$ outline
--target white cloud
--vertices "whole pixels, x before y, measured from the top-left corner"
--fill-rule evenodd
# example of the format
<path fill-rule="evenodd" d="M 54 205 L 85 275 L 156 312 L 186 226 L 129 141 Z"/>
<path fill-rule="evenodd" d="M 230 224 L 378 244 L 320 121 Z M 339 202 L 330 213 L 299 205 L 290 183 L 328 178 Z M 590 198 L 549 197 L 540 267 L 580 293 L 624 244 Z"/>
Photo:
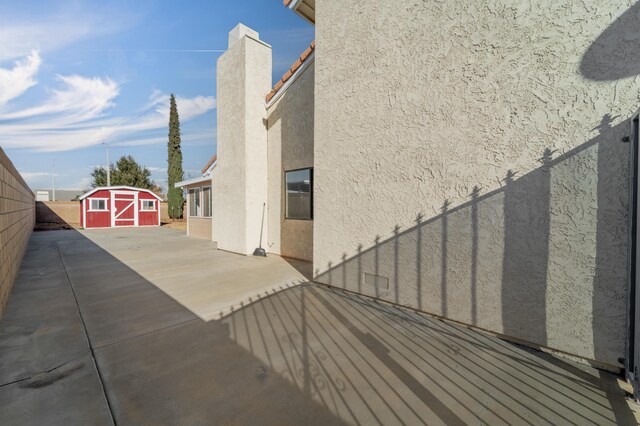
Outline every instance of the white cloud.
<path fill-rule="evenodd" d="M 51 176 L 51 173 L 43 172 L 25 172 L 21 171 L 20 174 L 25 180 L 31 180 L 36 178 L 47 177 Z M 55 176 L 58 176 L 57 172 Z"/>
<path fill-rule="evenodd" d="M 146 108 L 148 112 L 134 122 L 123 123 L 118 126 L 119 130 L 132 131 L 140 131 L 154 129 L 168 126 L 170 101 L 170 96 L 154 91 L 151 96 Z M 193 98 L 176 97 L 176 101 L 178 112 L 181 122 L 189 120 L 206 112 L 215 108 L 215 99 L 211 96 L 197 96 Z"/>
<path fill-rule="evenodd" d="M 184 117 L 188 119 L 196 115 L 200 114 L 204 111 L 208 111 L 215 108 L 216 106 L 215 98 L 211 96 L 206 97 L 204 96 L 197 96 L 193 98 L 187 98 L 177 97 L 176 100 L 179 110 L 180 117 Z"/>
<path fill-rule="evenodd" d="M 14 62 L 13 68 L 9 69 L 4 68 L 0 68 L 0 108 L 5 105 L 11 100 L 20 96 L 30 88 L 37 84 L 36 76 L 42 62 L 40 56 L 37 51 L 33 51 L 27 56 Z"/>
<path fill-rule="evenodd" d="M 120 86 L 109 78 L 89 77 L 70 75 L 56 78 L 62 87 L 50 91 L 50 96 L 39 105 L 12 111 L 9 104 L 5 105 L 5 111 L 0 114 L 0 145 L 6 148 L 19 148 L 43 151 L 65 151 L 99 144 L 105 142 L 126 145 L 143 145 L 167 140 L 163 138 L 148 134 L 167 129 L 169 118 L 169 96 L 156 91 L 152 93 L 146 108 L 126 118 L 107 116 L 108 111 L 115 106 L 115 100 L 120 92 Z M 198 96 L 191 98 L 176 98 L 181 122 L 184 123 L 215 108 L 215 99 L 211 96 Z"/>
<path fill-rule="evenodd" d="M 153 137 L 145 138 L 135 138 L 121 142 L 117 142 L 117 146 L 124 146 L 122 147 L 131 146 L 140 146 L 160 144 L 166 144 L 168 140 L 166 135 L 164 136 Z"/>
<path fill-rule="evenodd" d="M 88 78 L 76 75 L 69 76 L 58 76 L 57 80 L 62 83 L 63 89 L 51 90 L 51 96 L 41 105 L 17 111 L 0 114 L 0 120 L 9 120 L 22 119 L 39 116 L 40 127 L 50 127 L 51 123 L 41 122 L 42 116 L 58 113 L 64 113 L 64 121 L 59 116 L 55 121 L 55 125 L 70 124 L 80 122 L 101 116 L 106 109 L 115 106 L 114 99 L 119 95 L 119 86 L 109 78 Z"/>
<path fill-rule="evenodd" d="M 84 190 L 91 187 L 91 183 L 93 182 L 93 178 L 89 176 L 88 177 L 84 177 L 79 180 L 77 184 L 75 184 L 75 187 L 71 188 L 65 188 L 68 189 L 77 189 Z"/>
<path fill-rule="evenodd" d="M 52 177 L 50 172 L 35 172 L 21 171 L 19 170 L 20 175 L 22 176 L 30 187 L 33 188 L 51 187 L 52 181 Z M 60 173 L 55 173 L 56 177 L 60 176 Z"/>
<path fill-rule="evenodd" d="M 181 142 L 183 146 L 188 145 L 204 145 L 202 144 L 212 145 L 216 144 L 216 128 L 209 128 L 193 133 L 189 132 L 187 133 L 183 132 L 181 135 Z M 161 144 L 167 144 L 168 139 L 166 134 L 162 135 L 163 136 L 144 138 L 135 138 L 117 143 L 117 146 L 139 146 Z"/>
<path fill-rule="evenodd" d="M 85 37 L 90 33 L 90 24 L 86 22 L 70 22 L 67 20 L 58 19 L 49 22 L 29 23 L 22 23 L 5 26 L 2 30 L 2 42 L 6 47 L 3 51 L 3 58 L 15 58 L 23 55 L 30 50 L 37 49 L 41 51 L 48 51 L 57 49 L 72 42 Z"/>
<path fill-rule="evenodd" d="M 147 168 L 150 172 L 155 173 L 160 173 L 168 171 L 166 167 L 160 167 L 148 166 Z"/>
<path fill-rule="evenodd" d="M 118 32 L 131 24 L 131 15 L 121 13 L 104 20 L 100 12 L 95 10 L 91 11 L 79 10 L 70 2 L 62 2 L 58 4 L 65 10 L 59 10 L 53 13 L 47 13 L 40 17 L 30 14 L 28 20 L 17 16 L 5 16 L 0 29 L 0 42 L 2 46 L 2 59 L 6 60 L 21 57 L 34 50 L 42 52 L 54 51 L 78 41 Z"/>

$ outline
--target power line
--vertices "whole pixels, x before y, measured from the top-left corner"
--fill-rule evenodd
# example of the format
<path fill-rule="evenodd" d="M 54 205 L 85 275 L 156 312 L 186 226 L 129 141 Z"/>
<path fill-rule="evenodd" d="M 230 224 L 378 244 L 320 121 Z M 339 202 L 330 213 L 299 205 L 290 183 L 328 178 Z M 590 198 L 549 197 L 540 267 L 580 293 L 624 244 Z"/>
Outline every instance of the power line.
<path fill-rule="evenodd" d="M 189 53 L 222 53 L 226 52 L 226 49 L 153 49 L 141 48 L 137 49 L 127 48 L 88 48 L 86 49 L 77 49 L 84 51 L 109 52 L 166 52 Z"/>

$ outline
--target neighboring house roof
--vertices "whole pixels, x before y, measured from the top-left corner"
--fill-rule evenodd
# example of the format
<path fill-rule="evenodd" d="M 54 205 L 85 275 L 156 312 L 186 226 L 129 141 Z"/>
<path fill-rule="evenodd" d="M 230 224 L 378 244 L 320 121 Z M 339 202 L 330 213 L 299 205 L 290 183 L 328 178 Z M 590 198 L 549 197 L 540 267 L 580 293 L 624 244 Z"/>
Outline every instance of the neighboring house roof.
<path fill-rule="evenodd" d="M 72 190 L 56 189 L 55 192 L 56 197 L 56 201 L 71 201 L 83 194 L 83 190 Z M 32 191 L 35 193 L 44 192 L 48 194 L 49 200 L 53 200 L 52 189 L 37 189 Z"/>
<path fill-rule="evenodd" d="M 204 183 L 208 183 L 211 184 L 211 177 L 209 176 L 200 176 L 202 177 L 198 177 L 178 182 L 177 181 L 174 185 L 175 188 L 180 188 L 196 184 Z"/>
<path fill-rule="evenodd" d="M 79 197 L 80 201 L 99 191 L 104 190 L 121 190 L 123 189 L 149 193 L 160 201 L 162 201 L 161 197 L 160 197 L 152 191 L 147 189 L 131 187 L 132 186 L 112 186 L 108 187 L 98 187 L 86 193 Z"/>
<path fill-rule="evenodd" d="M 266 102 L 271 101 L 274 97 L 285 85 L 301 68 L 306 61 L 313 57 L 312 53 L 313 54 L 315 50 L 315 39 L 311 44 L 300 56 L 293 64 L 290 68 L 276 84 L 266 97 Z"/>
<path fill-rule="evenodd" d="M 212 168 L 212 167 L 217 160 L 217 155 L 214 154 L 211 158 L 207 164 L 201 171 L 201 172 L 203 175 L 207 174 L 208 171 L 209 173 L 209 169 Z"/>
<path fill-rule="evenodd" d="M 217 155 L 213 155 L 204 168 L 201 170 L 202 176 L 197 177 L 177 182 L 174 185 L 175 188 L 179 188 L 196 184 L 203 183 L 211 182 L 211 174 L 213 170 L 217 165 Z"/>

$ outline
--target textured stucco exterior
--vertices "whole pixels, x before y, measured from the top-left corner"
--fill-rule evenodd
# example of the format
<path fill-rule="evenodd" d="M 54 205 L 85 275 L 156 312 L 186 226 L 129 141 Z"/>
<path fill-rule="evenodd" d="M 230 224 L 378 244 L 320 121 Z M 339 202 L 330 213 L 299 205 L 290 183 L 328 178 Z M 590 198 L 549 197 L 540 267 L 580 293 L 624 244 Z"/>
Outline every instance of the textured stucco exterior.
<path fill-rule="evenodd" d="M 358 4 L 358 13 L 346 12 L 344 2 L 317 1 L 316 10 L 314 267 L 318 281 L 378 297 L 512 337 L 533 345 L 548 347 L 617 367 L 624 351 L 627 288 L 626 283 L 629 146 L 620 140 L 629 133 L 627 120 L 638 107 L 640 62 L 636 53 L 638 5 L 628 0 L 596 2 L 538 0 L 475 2 L 460 0 L 445 2 L 367 0 Z"/>
<path fill-rule="evenodd" d="M 189 217 L 188 220 L 188 236 L 197 238 L 201 238 L 211 240 L 212 236 L 212 222 L 211 218 Z"/>
<path fill-rule="evenodd" d="M 221 249 L 249 255 L 259 244 L 263 213 L 263 206 L 267 200 L 267 139 L 265 97 L 271 86 L 271 48 L 262 42 L 245 35 L 234 44 L 217 60 L 217 114 L 218 166 L 213 171 L 212 197 L 215 201 L 213 211 L 213 239 Z M 268 232 L 265 225 L 264 236 Z"/>
<path fill-rule="evenodd" d="M 2 317 L 12 288 L 21 265 L 22 259 L 26 250 L 28 241 L 35 225 L 35 196 L 3 150 L 0 147 L 0 256 L 2 261 L 0 267 L 0 318 Z"/>
<path fill-rule="evenodd" d="M 313 167 L 314 107 L 314 65 L 312 61 L 298 77 L 268 109 L 268 160 L 269 197 L 268 208 L 268 251 L 279 255 L 312 261 L 313 255 L 313 220 L 294 220 L 285 218 L 285 194 L 284 175 L 285 171 Z"/>

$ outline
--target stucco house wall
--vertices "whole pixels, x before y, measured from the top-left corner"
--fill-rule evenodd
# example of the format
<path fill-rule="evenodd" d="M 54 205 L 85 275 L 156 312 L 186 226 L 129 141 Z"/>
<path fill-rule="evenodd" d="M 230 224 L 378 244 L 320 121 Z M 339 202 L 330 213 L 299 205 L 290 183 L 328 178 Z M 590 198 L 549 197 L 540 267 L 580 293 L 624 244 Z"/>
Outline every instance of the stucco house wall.
<path fill-rule="evenodd" d="M 211 218 L 190 217 L 189 220 L 188 232 L 188 236 L 210 240 L 211 240 L 212 230 L 212 222 Z"/>
<path fill-rule="evenodd" d="M 263 206 L 267 200 L 267 139 L 265 97 L 271 87 L 271 47 L 258 39 L 256 33 L 242 25 L 232 31 L 229 48 L 217 61 L 217 115 L 218 165 L 213 172 L 212 198 L 216 200 L 213 212 L 213 239 L 221 249 L 249 255 L 259 244 L 263 214 Z M 266 222 L 263 235 L 267 235 Z"/>
<path fill-rule="evenodd" d="M 479 2 L 456 0 L 445 2 L 366 0 L 358 3 L 358 13 L 346 11 L 343 2 L 316 1 L 314 270 L 318 281 L 360 292 L 489 330 L 535 346 L 549 347 L 618 368 L 624 352 L 627 262 L 629 145 L 620 140 L 629 133 L 627 120 L 640 104 L 638 37 L 634 19 L 640 7 L 629 0 L 593 2 L 543 0 Z"/>
<path fill-rule="evenodd" d="M 268 107 L 268 170 L 269 190 L 268 213 L 268 251 L 279 255 L 312 261 L 313 255 L 313 220 L 294 220 L 285 218 L 285 195 L 284 172 L 292 170 L 313 167 L 314 107 L 314 64 L 310 63 L 299 76 L 273 104 Z"/>

